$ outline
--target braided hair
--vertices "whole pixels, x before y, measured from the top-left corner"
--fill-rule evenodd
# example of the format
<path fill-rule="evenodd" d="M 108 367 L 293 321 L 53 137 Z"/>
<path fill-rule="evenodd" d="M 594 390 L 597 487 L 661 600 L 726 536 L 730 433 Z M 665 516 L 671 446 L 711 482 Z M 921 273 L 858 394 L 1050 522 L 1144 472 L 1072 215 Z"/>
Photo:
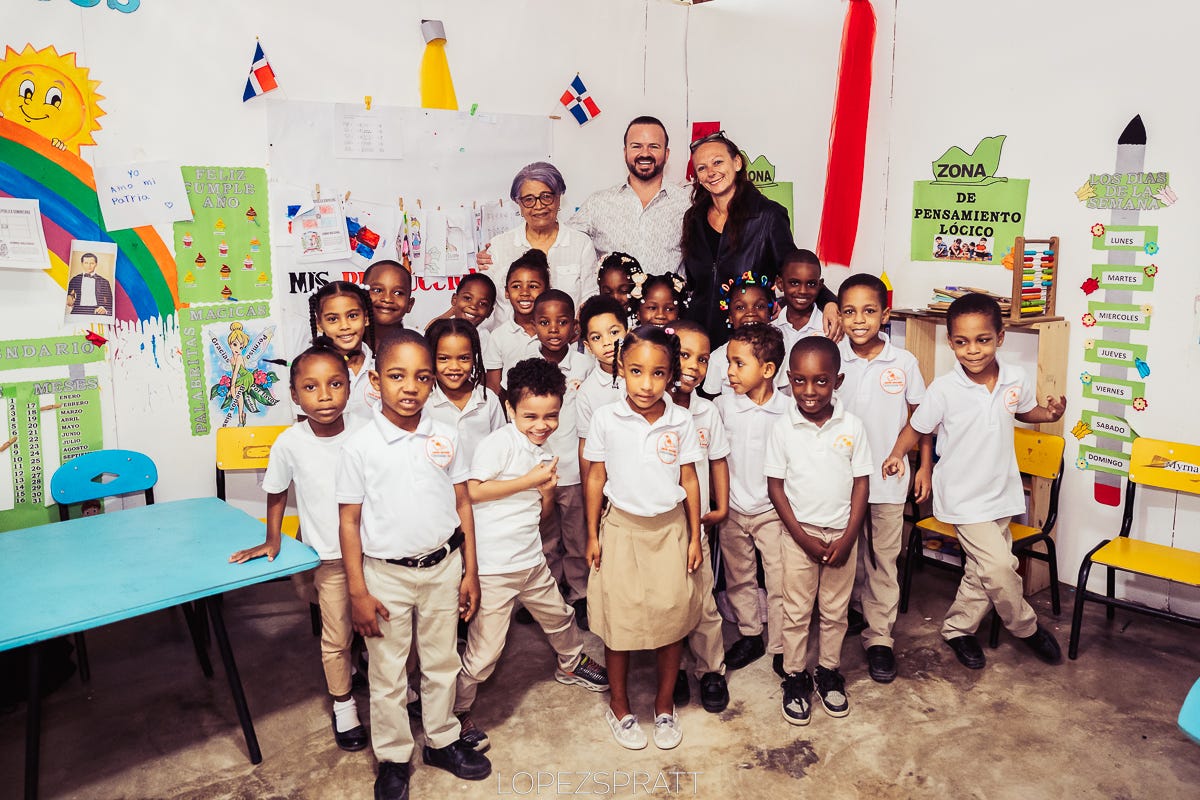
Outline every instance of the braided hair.
<path fill-rule="evenodd" d="M 323 335 L 315 336 L 312 346 L 303 351 L 292 360 L 289 371 L 289 385 L 294 388 L 301 363 L 310 357 L 321 356 L 327 356 L 333 358 L 337 363 L 342 371 L 346 373 L 347 383 L 349 383 L 349 371 L 343 354 L 334 347 L 332 339 Z"/>
<path fill-rule="evenodd" d="M 472 352 L 472 364 L 471 373 L 468 379 L 472 386 L 483 386 L 485 398 L 487 391 L 485 382 L 486 372 L 483 362 L 480 338 L 475 326 L 467 320 L 458 318 L 441 318 L 433 321 L 425 332 L 425 339 L 434 358 L 436 372 L 436 356 L 439 342 L 443 337 L 457 335 L 468 339 Z"/>
<path fill-rule="evenodd" d="M 688 281 L 685 276 L 676 273 L 656 274 L 649 274 L 639 273 L 632 277 L 635 286 L 630 296 L 630 305 L 632 313 L 636 316 L 651 289 L 660 285 L 666 287 L 670 292 L 677 307 L 677 314 L 681 317 L 685 315 L 691 298 L 692 292 Z"/>
<path fill-rule="evenodd" d="M 625 337 L 617 342 L 614 354 L 614 366 L 620 365 L 624 353 L 637 344 L 645 343 L 664 348 L 667 354 L 670 367 L 667 385 L 672 387 L 681 377 L 681 347 L 679 338 L 672 327 L 659 328 L 653 325 L 641 325 L 628 332 Z M 620 369 L 614 368 L 612 386 L 616 387 Z"/>
<path fill-rule="evenodd" d="M 376 347 L 373 310 L 368 292 L 359 285 L 344 281 L 333 281 L 326 284 L 309 296 L 310 328 L 314 344 L 320 334 L 318 327 L 318 321 L 324 302 L 328 299 L 339 296 L 349 296 L 358 300 L 365 315 L 367 324 L 362 338 L 374 353 Z"/>

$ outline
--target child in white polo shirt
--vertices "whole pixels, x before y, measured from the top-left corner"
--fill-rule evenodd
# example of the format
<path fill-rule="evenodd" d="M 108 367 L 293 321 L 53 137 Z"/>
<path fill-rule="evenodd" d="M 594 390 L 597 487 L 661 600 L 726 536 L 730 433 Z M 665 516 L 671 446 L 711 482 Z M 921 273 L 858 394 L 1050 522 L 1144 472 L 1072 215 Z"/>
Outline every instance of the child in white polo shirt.
<path fill-rule="evenodd" d="M 696 464 L 700 498 L 702 562 L 697 572 L 701 585 L 701 615 L 696 627 L 688 636 L 689 649 L 692 655 L 694 673 L 699 682 L 702 707 L 710 713 L 719 713 L 727 707 L 729 700 L 724 661 L 723 620 L 716 606 L 714 594 L 714 580 L 708 531 L 727 519 L 729 502 L 729 470 L 727 460 L 730 444 L 715 403 L 694 392 L 704 381 L 710 356 L 710 339 L 703 326 L 693 320 L 681 319 L 671 324 L 680 342 L 680 376 L 671 395 L 675 404 L 691 412 L 703 456 Z M 686 672 L 680 669 L 673 698 L 678 707 L 690 701 L 690 689 Z"/>
<path fill-rule="evenodd" d="M 532 248 L 509 265 L 503 289 L 512 311 L 512 318 L 498 324 L 490 331 L 483 354 L 484 364 L 487 371 L 486 382 L 488 389 L 503 397 L 504 378 L 508 369 L 518 361 L 531 356 L 530 347 L 536 347 L 536 327 L 533 317 L 533 308 L 537 297 L 550 287 L 550 269 L 545 253 Z"/>
<path fill-rule="evenodd" d="M 557 682 L 578 685 L 597 692 L 609 688 L 605 668 L 583 653 L 583 640 L 572 608 L 564 601 L 542 551 L 538 522 L 552 510 L 559 460 L 544 449 L 559 424 L 559 415 L 566 384 L 563 374 L 545 359 L 529 359 L 517 363 L 507 375 L 512 422 L 488 436 L 476 450 L 468 483 L 477 534 L 477 552 L 481 596 L 479 613 L 470 625 L 457 686 L 454 709 L 462 724 L 462 737 L 480 753 L 488 747 L 488 738 L 469 715 L 480 683 L 492 674 L 502 652 L 515 605 L 519 600 L 543 629 L 558 657 Z"/>
<path fill-rule="evenodd" d="M 838 290 L 846 337 L 840 344 L 844 379 L 837 396 L 847 410 L 863 421 L 876 465 L 870 477 L 870 509 L 865 539 L 859 543 L 856 575 L 849 614 L 850 633 L 861 631 L 870 677 L 879 683 L 889 683 L 897 676 L 892 635 L 900 598 L 896 564 L 902 547 L 907 480 L 884 479 L 879 469 L 911 413 L 925 396 L 925 384 L 914 355 L 892 344 L 887 334 L 880 332 L 890 315 L 886 286 L 876 275 L 857 274 L 845 279 Z M 932 471 L 932 437 L 921 437 L 921 464 L 915 479 L 914 494 L 918 504 L 929 497 Z"/>
<path fill-rule="evenodd" d="M 727 597 L 735 615 L 740 637 L 726 652 L 725 662 L 728 669 L 740 669 L 770 651 L 774 670 L 783 677 L 782 540 L 787 534 L 770 500 L 763 477 L 764 443 L 778 420 L 786 416 L 792 401 L 773 387 L 784 358 L 783 337 L 778 329 L 761 321 L 736 327 L 728 343 L 729 366 L 726 374 L 733 393 L 719 396 L 715 402 L 730 440 L 731 450 L 728 458 L 730 477 L 730 513 L 720 532 L 719 540 L 724 564 Z M 761 555 L 767 599 L 767 645 L 763 644 L 755 550 Z"/>
<path fill-rule="evenodd" d="M 814 335 L 824 335 L 824 317 L 816 303 L 824 288 L 821 263 L 815 253 L 806 249 L 796 249 L 783 256 L 775 288 L 783 297 L 784 309 L 772 323 L 784 333 L 785 352 L 790 352 L 796 341 Z"/>
<path fill-rule="evenodd" d="M 749 270 L 719 287 L 720 308 L 728 313 L 727 321 L 730 328 L 735 331 L 745 325 L 757 323 L 769 324 L 776 307 L 774 294 L 769 277 Z M 705 395 L 710 397 L 735 394 L 729 383 L 728 370 L 729 366 L 728 347 L 728 341 L 711 352 L 710 366 L 701 389 Z M 777 370 L 774 380 L 777 386 L 786 384 L 781 370 Z"/>
<path fill-rule="evenodd" d="M 490 762 L 460 739 L 460 726 L 451 709 L 460 661 L 455 647 L 457 618 L 470 619 L 479 605 L 479 590 L 472 514 L 467 488 L 468 469 L 461 459 L 457 430 L 433 419 L 423 410 L 435 381 L 432 355 L 421 333 L 401 329 L 380 346 L 370 378 L 382 401 L 369 422 L 346 441 L 338 463 L 336 489 L 340 519 L 339 532 L 355 631 L 364 636 L 370 657 L 371 737 L 379 768 L 374 797 L 399 800 L 408 796 L 409 764 L 414 744 L 406 708 L 407 682 L 406 663 L 414 636 L 421 667 L 422 720 L 427 742 L 423 751 L 424 762 L 467 780 L 482 780 L 490 774 Z"/>
<path fill-rule="evenodd" d="M 965 574 L 940 632 L 960 662 L 969 669 L 981 669 L 987 661 L 974 633 L 992 606 L 1010 633 L 1028 646 L 1042 661 L 1060 663 L 1062 653 L 1053 634 L 1038 622 L 1036 614 L 1024 597 L 1008 525 L 1013 517 L 1027 512 L 1015 456 L 1013 433 L 1013 419 L 1030 424 L 1052 423 L 1063 417 L 1066 397 L 1048 397 L 1045 407 L 1038 404 L 1033 384 L 1022 369 L 997 361 L 996 352 L 1004 340 L 1003 317 L 997 301 L 985 295 L 972 293 L 955 300 L 947 311 L 948 340 L 958 362 L 952 372 L 936 379 L 896 442 L 882 468 L 884 476 L 903 475 L 906 455 L 921 435 L 937 432 L 936 447 L 939 459 L 933 470 L 933 501 L 936 518 L 954 525 L 965 557 Z"/>
<path fill-rule="evenodd" d="M 444 318 L 433 321 L 426 330 L 425 337 L 434 356 L 436 384 L 426 407 L 434 419 L 453 426 L 459 432 L 462 454 L 467 463 L 471 463 L 475 449 L 485 437 L 506 423 L 504 410 L 496 394 L 487 390 L 478 331 L 472 323 L 462 318 Z"/>
<path fill-rule="evenodd" d="M 769 496 L 788 533 L 783 538 L 784 652 L 783 715 L 790 724 L 805 725 L 809 723 L 814 679 L 808 672 L 808 640 L 814 601 L 820 610 L 818 652 L 815 680 L 817 693 L 827 714 L 841 718 L 850 712 L 844 679 L 839 670 L 841 649 L 847 626 L 846 616 L 855 575 L 855 549 L 867 511 L 872 462 L 865 428 L 859 419 L 848 412 L 832 396 L 841 383 L 839 347 L 821 336 L 801 339 L 791 350 L 788 374 L 795 400 L 786 417 L 778 420 L 768 440 L 765 467 Z"/>
<path fill-rule="evenodd" d="M 576 416 L 579 444 L 581 477 L 586 483 L 587 461 L 582 455 L 593 413 L 598 408 L 621 399 L 624 395 L 624 387 L 614 365 L 616 348 L 627 332 L 627 316 L 624 306 L 612 295 L 595 295 L 584 302 L 579 312 L 579 325 L 584 344 L 597 362 L 580 387 L 576 401 Z"/>

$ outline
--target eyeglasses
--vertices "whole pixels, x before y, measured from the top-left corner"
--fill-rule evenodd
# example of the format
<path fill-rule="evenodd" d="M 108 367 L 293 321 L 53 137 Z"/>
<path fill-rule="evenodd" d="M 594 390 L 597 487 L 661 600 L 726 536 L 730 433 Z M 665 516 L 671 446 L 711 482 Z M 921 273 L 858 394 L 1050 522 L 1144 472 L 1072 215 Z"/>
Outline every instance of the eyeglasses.
<path fill-rule="evenodd" d="M 701 145 L 715 141 L 729 143 L 724 130 L 720 130 L 716 132 L 703 137 L 692 142 L 689 146 L 690 152 L 694 152 Z"/>
<path fill-rule="evenodd" d="M 539 204 L 545 206 L 550 206 L 554 203 L 558 196 L 551 192 L 544 192 L 537 195 L 525 195 L 517 198 L 518 202 L 525 208 L 532 208 Z"/>

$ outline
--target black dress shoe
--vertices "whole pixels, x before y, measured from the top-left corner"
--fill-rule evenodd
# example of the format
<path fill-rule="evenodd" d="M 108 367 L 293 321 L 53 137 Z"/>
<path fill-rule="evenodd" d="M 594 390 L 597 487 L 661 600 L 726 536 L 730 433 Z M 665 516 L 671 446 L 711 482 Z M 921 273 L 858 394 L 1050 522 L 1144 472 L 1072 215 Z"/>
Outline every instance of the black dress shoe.
<path fill-rule="evenodd" d="M 1050 664 L 1059 664 L 1062 659 L 1061 649 L 1054 635 L 1039 623 L 1034 634 L 1020 640 L 1031 649 L 1039 659 Z"/>
<path fill-rule="evenodd" d="M 409 765 L 395 762 L 379 761 L 378 775 L 374 785 L 374 800 L 406 800 L 409 796 Z"/>
<path fill-rule="evenodd" d="M 486 756 L 475 751 L 470 745 L 460 739 L 448 746 L 436 749 L 426 745 L 423 750 L 425 764 L 443 769 L 463 780 L 483 780 L 491 774 L 491 762 Z"/>
<path fill-rule="evenodd" d="M 784 671 L 783 662 L 783 656 L 781 653 L 773 655 L 772 664 L 773 671 L 782 679 L 787 677 L 787 673 Z"/>
<path fill-rule="evenodd" d="M 583 631 L 589 631 L 587 600 L 586 598 L 579 598 L 572 602 L 571 605 L 575 612 L 575 620 L 578 627 Z"/>
<path fill-rule="evenodd" d="M 848 611 L 848 622 L 847 635 L 856 635 L 862 633 L 868 626 L 867 622 L 863 614 L 852 606 Z"/>
<path fill-rule="evenodd" d="M 726 681 L 721 674 L 714 672 L 704 673 L 700 680 L 700 695 L 703 708 L 710 713 L 719 713 L 727 708 L 730 699 Z"/>
<path fill-rule="evenodd" d="M 676 707 L 686 706 L 690 701 L 690 688 L 686 671 L 679 669 L 673 692 L 673 701 Z"/>
<path fill-rule="evenodd" d="M 897 674 L 895 658 L 892 648 L 881 645 L 874 645 L 867 648 L 866 655 L 869 674 L 874 681 L 885 684 L 893 681 Z"/>
<path fill-rule="evenodd" d="M 971 635 L 964 635 L 947 640 L 947 644 L 951 647 L 960 663 L 970 669 L 982 669 L 986 663 L 986 657 L 975 636 Z"/>
<path fill-rule="evenodd" d="M 736 670 L 744 667 L 761 657 L 765 654 L 765 647 L 761 635 L 754 636 L 743 636 L 736 641 L 725 654 L 725 662 L 727 669 Z"/>
<path fill-rule="evenodd" d="M 366 747 L 369 742 L 368 736 L 364 728 L 361 724 L 343 732 L 338 732 L 336 724 L 336 717 L 333 720 L 333 728 L 335 741 L 339 748 L 345 751 L 352 752 L 360 751 Z"/>

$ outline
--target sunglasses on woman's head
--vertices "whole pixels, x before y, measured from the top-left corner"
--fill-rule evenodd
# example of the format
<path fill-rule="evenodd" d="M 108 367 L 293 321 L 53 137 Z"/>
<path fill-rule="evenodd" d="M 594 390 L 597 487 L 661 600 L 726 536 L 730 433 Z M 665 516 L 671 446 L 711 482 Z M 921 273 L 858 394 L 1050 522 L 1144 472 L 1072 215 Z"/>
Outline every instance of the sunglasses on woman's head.
<path fill-rule="evenodd" d="M 729 140 L 727 138 L 724 130 L 721 130 L 705 136 L 692 142 L 689 146 L 690 152 L 694 152 L 699 146 L 709 142 L 720 141 L 728 144 Z"/>

